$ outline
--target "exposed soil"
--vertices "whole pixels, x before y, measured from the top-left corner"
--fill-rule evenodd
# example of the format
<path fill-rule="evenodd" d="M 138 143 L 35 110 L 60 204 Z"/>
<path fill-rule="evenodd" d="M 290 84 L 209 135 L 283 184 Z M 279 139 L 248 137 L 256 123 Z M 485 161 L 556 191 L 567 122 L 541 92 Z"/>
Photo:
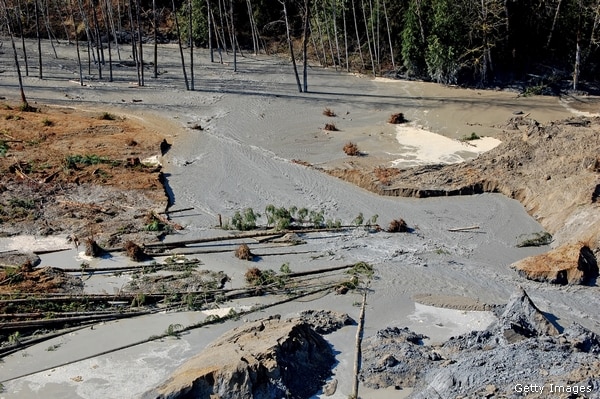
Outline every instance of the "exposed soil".
<path fill-rule="evenodd" d="M 160 155 L 163 138 L 158 132 L 132 120 L 101 111 L 94 112 L 36 105 L 36 112 L 21 112 L 17 104 L 1 104 L 0 113 L 3 127 L 0 131 L 0 229 L 0 237 L 24 234 L 47 235 L 65 234 L 70 236 L 76 246 L 87 237 L 92 237 L 103 246 L 117 246 L 128 240 L 139 242 L 154 240 L 159 232 L 146 230 L 159 230 L 166 224 L 155 223 L 154 228 L 148 228 L 144 216 L 153 212 L 157 213 L 167 208 L 167 196 L 161 182 L 160 164 L 143 162 L 148 157 Z"/>

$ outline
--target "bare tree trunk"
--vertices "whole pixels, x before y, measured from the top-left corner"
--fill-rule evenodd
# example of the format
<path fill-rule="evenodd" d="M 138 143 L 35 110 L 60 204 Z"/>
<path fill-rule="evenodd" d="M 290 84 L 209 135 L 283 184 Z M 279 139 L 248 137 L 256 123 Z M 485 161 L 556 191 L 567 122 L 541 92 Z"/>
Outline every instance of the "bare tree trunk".
<path fill-rule="evenodd" d="M 362 342 L 364 327 L 365 311 L 366 307 L 367 291 L 364 289 L 363 294 L 362 302 L 357 329 L 355 345 L 354 373 L 353 383 L 353 387 L 351 397 L 358 399 L 359 379 L 359 375 L 362 363 Z"/>
<path fill-rule="evenodd" d="M 193 33 L 193 23 L 192 25 L 193 17 L 192 19 L 193 9 L 192 0 L 188 0 L 188 9 L 189 13 L 188 18 L 188 24 L 190 55 L 190 90 L 195 90 L 194 75 L 194 55 L 193 50 L 194 46 Z"/>
<path fill-rule="evenodd" d="M 58 59 L 58 57 L 54 43 L 53 36 L 55 40 L 56 39 L 51 29 L 50 24 L 48 8 L 48 2 L 44 3 L 43 0 L 39 0 L 42 1 L 40 9 L 41 9 L 42 15 L 46 29 L 46 32 L 52 48 L 56 59 Z"/>
<path fill-rule="evenodd" d="M 337 19 L 336 9 L 337 7 L 336 0 L 332 0 L 333 16 L 332 14 L 333 21 L 333 25 L 335 40 L 336 49 L 338 62 L 338 65 L 342 66 L 340 54 L 338 35 L 337 28 L 337 23 L 336 19 Z"/>
<path fill-rule="evenodd" d="M 176 11 L 175 0 L 172 0 L 172 5 L 174 20 L 176 28 L 179 49 L 180 51 L 181 61 L 184 79 L 185 80 L 186 90 L 189 90 L 189 84 L 186 71 L 183 50 L 181 40 L 180 28 L 179 25 Z"/>
<path fill-rule="evenodd" d="M 363 17 L 364 19 L 368 46 L 370 58 L 371 59 L 372 71 L 374 76 L 376 75 L 374 58 L 373 56 L 373 52 L 371 46 L 371 42 L 369 34 L 369 30 L 368 21 L 366 17 L 366 14 L 364 0 L 361 0 L 362 5 Z"/>
<path fill-rule="evenodd" d="M 114 40 L 115 45 L 117 52 L 118 57 L 119 61 L 121 59 L 119 46 L 117 33 L 114 21 L 114 14 L 113 10 L 112 1 L 110 0 L 106 0 L 105 3 L 107 12 L 107 16 L 112 34 L 112 40 Z M 116 3 L 119 4 L 119 2 Z M 120 25 L 120 20 L 119 23 Z"/>
<path fill-rule="evenodd" d="M 233 10 L 233 0 L 230 0 L 230 15 L 231 31 L 230 31 L 233 50 L 233 54 L 234 72 L 237 72 L 237 49 L 238 49 L 235 31 L 234 17 Z"/>
<path fill-rule="evenodd" d="M 325 4 L 323 4 L 323 12 L 325 28 L 325 32 L 327 35 L 328 46 L 329 48 L 332 60 L 332 63 L 337 71 L 338 64 L 336 62 L 332 43 L 331 36 L 329 29 L 328 18 L 328 14 L 325 8 Z"/>
<path fill-rule="evenodd" d="M 345 10 L 345 4 L 342 8 L 343 27 L 344 29 L 344 39 L 345 55 L 346 71 L 349 72 L 350 70 L 349 66 L 348 45 L 347 24 Z"/>
<path fill-rule="evenodd" d="M 315 54 L 317 58 L 317 60 L 320 65 L 324 65 L 324 63 L 322 63 L 320 58 L 317 44 L 315 39 L 315 35 L 313 33 L 312 27 L 310 23 L 309 24 L 309 28 L 311 40 Z"/>
<path fill-rule="evenodd" d="M 378 46 L 379 48 L 378 41 L 378 33 L 376 36 L 375 26 L 378 22 L 376 19 L 375 23 L 373 20 L 374 16 L 373 9 L 372 0 L 368 0 L 369 2 L 370 17 L 371 25 L 371 32 L 372 50 L 373 54 L 374 64 L 373 68 L 374 76 L 376 76 L 375 72 L 379 66 L 379 58 L 378 51 L 379 53 Z"/>
<path fill-rule="evenodd" d="M 213 12 L 211 8 L 211 12 L 210 19 L 211 17 L 212 25 L 214 30 L 217 47 L 218 53 L 219 53 L 220 63 L 223 64 L 223 61 L 222 50 L 224 47 L 224 38 L 220 38 L 218 27 Z"/>
<path fill-rule="evenodd" d="M 223 47 L 224 51 L 228 54 L 228 50 L 226 44 L 225 26 L 227 26 L 228 33 L 229 32 L 230 32 L 227 15 L 225 11 L 224 10 L 226 7 L 225 0 L 223 0 L 223 4 L 222 5 L 221 0 L 218 0 L 219 10 L 219 15 L 221 31 Z M 223 19 L 223 15 L 225 15 L 225 25 Z"/>
<path fill-rule="evenodd" d="M 58 2 L 57 0 L 54 4 L 59 20 L 62 21 L 62 25 L 64 30 L 65 36 L 68 43 L 68 44 L 72 44 L 66 23 L 66 19 L 63 15 L 60 7 Z"/>
<path fill-rule="evenodd" d="M 307 53 L 308 47 L 308 39 L 310 19 L 310 0 L 304 0 L 304 7 L 303 18 L 304 16 L 303 25 L 303 88 L 304 92 L 308 91 L 307 75 L 308 63 L 308 57 Z"/>
<path fill-rule="evenodd" d="M 38 0 L 34 0 L 35 26 L 36 24 L 36 33 L 38 52 L 38 57 L 39 79 L 43 79 L 43 68 L 41 48 L 41 40 L 39 26 L 39 19 Z"/>
<path fill-rule="evenodd" d="M 361 61 L 363 70 L 366 69 L 364 58 L 362 52 L 362 48 L 359 31 L 358 26 L 358 22 L 357 20 L 354 0 L 351 0 L 352 4 L 352 8 L 354 20 L 355 30 L 356 35 L 359 54 Z"/>
<path fill-rule="evenodd" d="M 96 10 L 96 3 L 92 0 L 91 2 L 92 14 L 94 23 L 94 27 L 96 38 L 96 49 L 98 60 L 98 72 L 100 81 L 102 78 L 102 65 L 104 61 L 103 52 L 102 50 L 102 56 L 100 52 L 102 48 L 101 36 L 100 31 Z"/>
<path fill-rule="evenodd" d="M 140 86 L 145 86 L 144 71 L 143 48 L 143 31 L 142 25 L 140 21 L 141 8 L 141 4 L 140 0 L 136 0 L 136 17 L 138 30 L 139 48 L 139 60 L 140 82 Z"/>
<path fill-rule="evenodd" d="M 212 24 L 211 13 L 210 0 L 206 0 L 207 8 L 207 13 L 208 35 L 208 39 L 210 58 L 210 62 L 213 63 L 214 61 L 214 53 L 212 39 Z"/>
<path fill-rule="evenodd" d="M 576 45 L 575 63 L 573 77 L 573 90 L 577 90 L 579 81 L 580 69 L 581 48 L 580 43 L 580 34 L 578 31 Z"/>
<path fill-rule="evenodd" d="M 383 0 L 383 5 L 384 15 L 386 22 L 386 26 L 390 51 L 391 60 L 394 71 L 396 71 L 394 52 L 389 21 L 388 15 L 387 13 L 386 0 Z"/>
<path fill-rule="evenodd" d="M 83 6 L 82 0 L 77 0 L 80 14 L 83 22 L 86 33 L 87 40 L 88 56 L 88 75 L 91 75 L 91 57 L 93 57 L 95 63 L 95 56 L 93 52 L 90 47 L 93 39 L 93 35 L 92 35 L 89 22 Z"/>
<path fill-rule="evenodd" d="M 7 29 L 11 42 L 14 58 L 15 65 L 17 73 L 20 92 L 21 102 L 21 108 L 24 110 L 30 110 L 30 107 L 28 103 L 25 95 L 20 67 L 18 59 L 18 55 L 14 39 L 10 25 L 8 14 L 8 8 L 6 2 L 6 0 L 2 0 L 5 13 L 5 22 Z"/>
<path fill-rule="evenodd" d="M 25 44 L 25 39 L 24 35 L 23 26 L 21 19 L 22 9 L 20 0 L 18 0 L 17 5 L 18 14 L 17 19 L 18 23 L 19 31 L 21 38 L 23 53 L 24 57 L 25 69 L 26 76 L 29 76 L 28 60 L 26 47 Z"/>
<path fill-rule="evenodd" d="M 549 47 L 550 45 L 554 30 L 555 30 L 556 23 L 559 17 L 559 13 L 562 1 L 563 0 L 558 0 L 558 1 L 553 21 L 548 37 L 546 47 Z"/>
<path fill-rule="evenodd" d="M 251 0 L 246 0 L 247 7 L 248 11 L 248 15 L 250 24 L 251 33 L 253 45 L 254 55 L 257 55 L 259 52 L 259 41 L 257 31 L 257 29 L 255 25 L 255 21 L 253 16 L 252 9 Z"/>
<path fill-rule="evenodd" d="M 72 0 L 69 0 L 69 6 L 70 16 L 73 21 L 74 29 L 75 40 L 77 56 L 79 73 L 79 81 L 81 86 L 83 86 L 83 81 L 82 64 L 81 60 L 79 43 L 77 31 L 77 26 L 74 15 L 73 8 Z"/>
<path fill-rule="evenodd" d="M 153 55 L 153 78 L 156 79 L 158 78 L 158 48 L 158 22 L 156 6 L 156 0 L 152 0 L 152 5 L 153 25 L 154 23 L 153 32 L 154 41 L 153 50 L 154 50 Z"/>
<path fill-rule="evenodd" d="M 285 0 L 277 0 L 282 4 L 283 8 L 284 16 L 286 27 L 287 40 L 289 46 L 290 54 L 293 66 L 295 78 L 297 83 L 297 85 L 299 92 L 302 92 L 302 87 L 298 73 L 297 67 L 294 54 L 293 45 L 290 34 L 290 30 Z"/>
<path fill-rule="evenodd" d="M 109 82 L 113 81 L 112 55 L 111 42 L 111 32 L 109 19 L 108 14 L 108 4 L 109 0 L 106 0 L 103 2 L 100 0 L 101 2 L 99 5 L 101 10 L 108 39 L 107 42 L 108 57 L 109 61 L 108 63 L 109 67 Z"/>
<path fill-rule="evenodd" d="M 133 0 L 129 0 L 128 14 L 130 23 L 131 40 L 132 56 L 134 61 L 136 65 L 136 69 L 138 84 L 138 86 L 141 86 L 141 80 L 139 64 L 139 59 L 137 53 L 137 43 L 136 34 L 133 16 Z"/>
<path fill-rule="evenodd" d="M 320 41 L 322 53 L 323 53 L 323 58 L 324 60 L 323 67 L 327 67 L 327 54 L 325 48 L 322 31 L 320 26 L 318 12 L 314 19 L 316 23 Z M 332 62 L 334 62 L 333 59 Z"/>

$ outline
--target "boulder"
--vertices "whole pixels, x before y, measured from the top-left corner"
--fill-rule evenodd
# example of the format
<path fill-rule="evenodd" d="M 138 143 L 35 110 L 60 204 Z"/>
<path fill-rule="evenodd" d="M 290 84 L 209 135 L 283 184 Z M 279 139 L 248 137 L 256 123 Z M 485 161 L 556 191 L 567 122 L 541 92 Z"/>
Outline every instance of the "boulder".
<path fill-rule="evenodd" d="M 331 373 L 331 368 L 335 361 L 333 352 L 329 344 L 305 322 L 299 319 L 283 320 L 274 318 L 245 324 L 226 333 L 200 353 L 183 364 L 162 384 L 144 394 L 143 399 L 158 398 L 164 399 L 189 398 L 251 399 L 292 398 L 307 398 L 317 393 Z"/>
<path fill-rule="evenodd" d="M 519 274 L 531 280 L 565 285 L 568 284 L 588 284 L 598 276 L 598 265 L 594 254 L 587 245 L 580 243 L 571 244 L 573 243 L 560 246 L 546 253 L 539 255 L 526 258 L 511 265 L 512 268 L 517 270 Z"/>

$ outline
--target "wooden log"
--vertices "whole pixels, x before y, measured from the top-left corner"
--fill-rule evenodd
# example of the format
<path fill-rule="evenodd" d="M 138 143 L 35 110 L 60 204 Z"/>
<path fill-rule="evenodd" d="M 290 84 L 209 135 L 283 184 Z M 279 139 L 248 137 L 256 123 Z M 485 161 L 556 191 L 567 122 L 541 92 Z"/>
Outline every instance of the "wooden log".
<path fill-rule="evenodd" d="M 363 294 L 361 309 L 358 324 L 356 336 L 355 351 L 354 370 L 353 379 L 353 387 L 351 397 L 357 399 L 359 398 L 358 393 L 359 379 L 359 375 L 362 362 L 362 342 L 364 327 L 365 311 L 366 305 L 367 291 L 364 289 Z"/>
<path fill-rule="evenodd" d="M 464 231 L 475 230 L 481 228 L 478 226 L 470 226 L 466 227 L 454 228 L 448 229 L 448 231 L 453 232 L 460 232 Z"/>

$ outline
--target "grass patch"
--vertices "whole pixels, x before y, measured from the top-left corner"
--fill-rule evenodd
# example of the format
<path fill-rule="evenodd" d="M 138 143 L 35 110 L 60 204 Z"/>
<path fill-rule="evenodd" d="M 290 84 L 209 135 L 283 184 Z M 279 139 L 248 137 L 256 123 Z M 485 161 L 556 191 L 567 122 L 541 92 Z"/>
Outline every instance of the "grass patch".
<path fill-rule="evenodd" d="M 46 117 L 47 118 L 42 119 L 41 124 L 46 127 L 53 126 L 54 124 L 54 122 Z"/>
<path fill-rule="evenodd" d="M 360 155 L 360 152 L 357 145 L 356 144 L 352 142 L 349 142 L 344 145 L 343 150 L 347 156 L 356 156 Z"/>
<path fill-rule="evenodd" d="M 0 141 L 0 157 L 4 157 L 8 151 L 10 147 L 9 146 L 5 141 L 1 140 Z"/>
<path fill-rule="evenodd" d="M 178 339 L 180 338 L 181 332 L 183 329 L 183 325 L 179 324 L 170 324 L 167 329 L 166 328 L 164 335 L 174 337 Z"/>
<path fill-rule="evenodd" d="M 64 165 L 65 169 L 76 169 L 78 165 L 88 166 L 92 165 L 103 164 L 109 164 L 113 166 L 121 165 L 119 161 L 113 161 L 106 157 L 102 157 L 94 154 L 90 155 L 70 155 L 64 158 Z"/>

